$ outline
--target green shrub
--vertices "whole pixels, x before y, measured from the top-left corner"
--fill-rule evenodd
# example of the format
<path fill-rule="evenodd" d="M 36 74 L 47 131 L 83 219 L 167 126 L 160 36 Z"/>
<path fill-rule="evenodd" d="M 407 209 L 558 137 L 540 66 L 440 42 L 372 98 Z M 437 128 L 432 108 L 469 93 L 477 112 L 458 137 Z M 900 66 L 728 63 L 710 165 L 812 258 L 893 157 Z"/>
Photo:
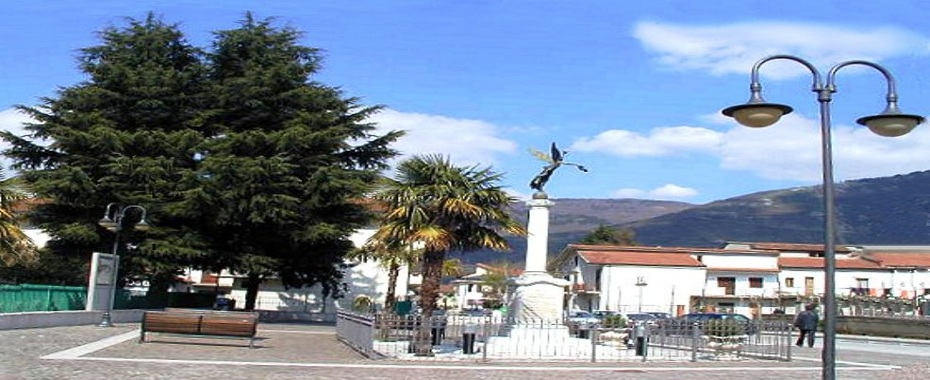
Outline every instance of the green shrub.
<path fill-rule="evenodd" d="M 746 333 L 746 326 L 735 320 L 717 319 L 713 320 L 708 320 L 703 323 L 703 330 L 705 335 L 722 336 L 742 335 Z"/>
<path fill-rule="evenodd" d="M 602 327 L 609 328 L 622 328 L 627 326 L 627 322 L 625 317 L 621 315 L 612 315 L 605 317 L 601 323 Z"/>

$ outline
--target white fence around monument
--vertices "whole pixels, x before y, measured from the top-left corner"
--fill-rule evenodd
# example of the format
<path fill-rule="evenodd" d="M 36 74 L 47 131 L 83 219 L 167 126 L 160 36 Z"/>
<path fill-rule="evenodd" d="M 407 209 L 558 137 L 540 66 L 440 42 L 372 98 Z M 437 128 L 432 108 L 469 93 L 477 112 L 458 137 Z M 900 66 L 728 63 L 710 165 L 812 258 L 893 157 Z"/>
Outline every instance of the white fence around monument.
<path fill-rule="evenodd" d="M 598 325 L 578 326 L 567 325 L 560 321 L 516 322 L 491 316 L 443 315 L 424 319 L 419 316 L 370 315 L 341 312 L 337 316 L 337 336 L 345 343 L 371 358 L 389 358 L 405 360 L 492 361 L 519 361 L 532 360 L 596 362 L 653 361 L 754 360 L 790 360 L 793 340 L 790 324 L 783 322 L 754 321 L 741 327 L 738 331 L 717 331 L 708 325 L 693 324 L 683 325 L 671 320 L 650 325 L 616 328 L 609 328 Z M 424 345 L 429 347 L 425 352 L 421 349 Z"/>

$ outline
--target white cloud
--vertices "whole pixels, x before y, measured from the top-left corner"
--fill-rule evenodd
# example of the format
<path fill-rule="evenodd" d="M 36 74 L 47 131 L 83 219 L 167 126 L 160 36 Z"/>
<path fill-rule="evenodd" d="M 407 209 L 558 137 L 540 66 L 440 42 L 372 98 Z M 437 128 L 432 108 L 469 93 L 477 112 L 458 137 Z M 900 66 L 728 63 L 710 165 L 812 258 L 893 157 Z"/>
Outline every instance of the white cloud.
<path fill-rule="evenodd" d="M 682 200 L 691 198 L 698 195 L 698 191 L 694 189 L 672 184 L 666 184 L 662 186 L 648 191 L 639 189 L 629 188 L 625 188 L 616 190 L 612 193 L 612 197 L 617 198 L 657 199 L 660 200 Z"/>
<path fill-rule="evenodd" d="M 633 34 L 647 50 L 657 54 L 659 63 L 670 68 L 701 70 L 717 75 L 748 72 L 754 62 L 766 56 L 774 54 L 794 54 L 805 58 L 818 67 L 852 59 L 878 61 L 897 56 L 927 55 L 930 51 L 930 38 L 896 27 L 871 27 L 867 26 L 845 27 L 823 24 L 788 22 L 759 21 L 712 26 L 681 25 L 656 22 L 639 22 L 634 27 Z M 765 74 L 774 78 L 785 78 L 809 74 L 802 66 L 788 62 L 772 62 L 771 67 L 767 64 Z"/>
<path fill-rule="evenodd" d="M 722 142 L 723 134 L 706 128 L 682 126 L 662 127 L 652 129 L 647 136 L 633 131 L 615 129 L 602 132 L 592 138 L 580 138 L 571 145 L 570 150 L 586 152 L 601 152 L 623 157 L 652 157 L 663 156 L 700 151 L 714 151 Z"/>
<path fill-rule="evenodd" d="M 758 129 L 738 126 L 733 121 L 715 116 L 709 117 L 735 126 L 727 133 L 718 153 L 723 169 L 749 171 L 760 177 L 777 180 L 790 180 L 817 183 L 822 181 L 821 137 L 819 121 L 807 118 L 797 114 L 788 114 L 777 124 L 770 127 Z M 877 136 L 864 127 L 841 124 L 834 124 L 831 133 L 835 181 L 853 179 L 879 177 L 930 169 L 930 155 L 925 154 L 930 148 L 930 128 L 920 126 L 909 134 L 894 138 Z"/>
<path fill-rule="evenodd" d="M 666 184 L 649 192 L 654 198 L 663 199 L 682 199 L 696 196 L 699 193 L 694 189 L 671 184 Z"/>
<path fill-rule="evenodd" d="M 15 109 L 11 108 L 1 111 L 0 112 L 0 130 L 8 131 L 16 135 L 21 136 L 25 134 L 24 124 L 35 121 L 27 115 Z M 4 156 L 0 156 L 0 163 L 8 176 L 12 173 L 9 168 L 12 162 Z M 0 152 L 7 149 L 11 146 L 4 141 L 0 140 Z"/>
<path fill-rule="evenodd" d="M 404 130 L 407 134 L 391 146 L 403 153 L 401 159 L 414 155 L 439 154 L 445 156 L 458 165 L 468 165 L 493 166 L 499 162 L 498 155 L 514 153 L 517 149 L 517 144 L 511 140 L 500 137 L 501 132 L 497 126 L 480 120 L 458 119 L 443 116 L 401 112 L 390 109 L 386 109 L 373 116 L 370 121 L 377 123 L 380 130 Z"/>
<path fill-rule="evenodd" d="M 616 129 L 603 132 L 593 137 L 581 138 L 572 145 L 572 150 L 624 157 L 663 157 L 688 155 L 687 160 L 702 160 L 701 156 L 718 160 L 721 169 L 746 173 L 748 180 L 759 178 L 817 184 L 822 181 L 822 148 L 819 121 L 793 113 L 783 117 L 777 124 L 766 128 L 749 128 L 738 125 L 731 119 L 719 114 L 706 115 L 701 119 L 706 122 L 730 127 L 725 132 L 699 127 L 659 127 L 643 134 L 631 131 Z M 894 138 L 877 136 L 864 127 L 845 124 L 834 124 L 831 130 L 835 181 L 888 176 L 930 169 L 930 126 L 922 125 L 907 135 Z M 637 189 L 622 189 L 614 192 L 613 197 L 638 198 L 686 198 L 696 195 L 689 189 L 667 185 L 663 188 L 646 191 Z"/>
<path fill-rule="evenodd" d="M 25 123 L 34 122 L 31 118 L 25 114 L 15 109 L 11 108 L 1 111 L 0 112 L 0 129 L 11 132 L 17 135 L 21 135 L 25 133 L 24 126 Z"/>

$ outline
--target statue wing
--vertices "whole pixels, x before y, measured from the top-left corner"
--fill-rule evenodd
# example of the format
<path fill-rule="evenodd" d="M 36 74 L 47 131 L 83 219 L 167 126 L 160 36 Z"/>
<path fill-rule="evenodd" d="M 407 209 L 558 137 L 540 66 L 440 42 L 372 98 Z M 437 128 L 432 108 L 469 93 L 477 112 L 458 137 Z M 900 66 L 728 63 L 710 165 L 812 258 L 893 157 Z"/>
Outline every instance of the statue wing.
<path fill-rule="evenodd" d="M 535 157 L 541 160 L 546 162 L 550 162 L 552 160 L 551 156 L 550 156 L 543 152 L 534 148 L 529 148 L 529 152 Z"/>
<path fill-rule="evenodd" d="M 563 158 L 562 152 L 558 149 L 555 142 L 554 141 L 551 145 L 551 158 L 553 162 L 560 162 L 564 159 Z"/>

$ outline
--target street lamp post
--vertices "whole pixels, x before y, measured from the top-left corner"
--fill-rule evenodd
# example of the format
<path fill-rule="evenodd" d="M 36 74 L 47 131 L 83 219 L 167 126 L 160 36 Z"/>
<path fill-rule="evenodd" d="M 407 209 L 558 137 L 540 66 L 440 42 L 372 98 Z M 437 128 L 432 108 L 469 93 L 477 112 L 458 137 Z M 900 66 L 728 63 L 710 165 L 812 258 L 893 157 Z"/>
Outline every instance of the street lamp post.
<path fill-rule="evenodd" d="M 643 291 L 644 287 L 648 285 L 646 281 L 644 276 L 638 276 L 635 284 L 638 288 L 639 294 L 639 299 L 638 312 L 642 314 L 643 304 Z"/>
<path fill-rule="evenodd" d="M 119 258 L 118 252 L 120 241 L 120 233 L 126 226 L 124 226 L 124 220 L 128 211 L 135 210 L 140 213 L 140 219 L 127 227 L 132 228 L 134 227 L 143 230 L 148 229 L 149 226 L 145 219 L 146 215 L 146 209 L 138 205 L 130 205 L 121 207 L 116 203 L 109 203 L 106 209 L 104 216 L 97 222 L 100 226 L 114 233 L 114 241 L 112 249 L 113 267 L 111 271 L 110 288 L 108 299 L 99 327 L 113 327 L 111 314 L 114 304 L 115 297 L 118 278 Z"/>
<path fill-rule="evenodd" d="M 886 107 L 880 114 L 860 118 L 856 121 L 878 135 L 889 137 L 901 136 L 909 132 L 925 120 L 921 116 L 901 113 L 898 108 L 895 82 L 890 72 L 875 63 L 859 60 L 846 61 L 836 64 L 829 71 L 824 84 L 821 79 L 821 75 L 813 65 L 805 60 L 791 55 L 774 55 L 758 61 L 751 69 L 750 99 L 746 104 L 731 106 L 721 111 L 725 115 L 731 117 L 744 126 L 759 128 L 774 124 L 784 115 L 791 112 L 792 108 L 783 104 L 768 103 L 761 97 L 761 85 L 759 81 L 759 69 L 764 63 L 774 60 L 783 59 L 798 62 L 810 70 L 813 76 L 812 91 L 817 94 L 817 99 L 820 105 L 820 119 L 822 146 L 823 202 L 824 214 L 824 340 L 824 345 L 822 353 L 822 378 L 826 380 L 835 380 L 836 305 L 835 298 L 835 211 L 833 169 L 832 165 L 830 103 L 832 99 L 832 94 L 836 92 L 835 79 L 837 71 L 847 66 L 856 65 L 867 66 L 877 70 L 885 77 L 887 84 Z"/>

